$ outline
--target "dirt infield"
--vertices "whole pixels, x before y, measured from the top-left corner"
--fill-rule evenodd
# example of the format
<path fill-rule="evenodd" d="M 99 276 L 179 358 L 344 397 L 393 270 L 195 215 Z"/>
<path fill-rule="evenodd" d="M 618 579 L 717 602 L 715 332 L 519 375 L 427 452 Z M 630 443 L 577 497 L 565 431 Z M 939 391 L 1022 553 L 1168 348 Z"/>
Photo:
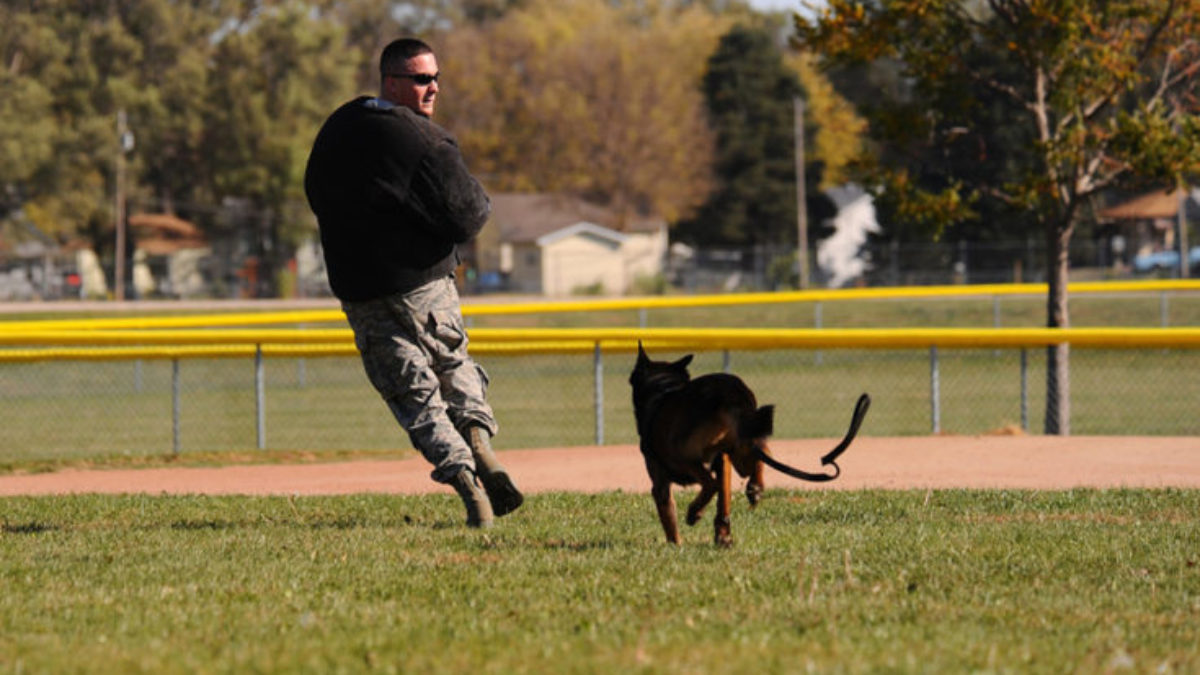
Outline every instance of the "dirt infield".
<path fill-rule="evenodd" d="M 817 489 L 1011 488 L 1060 489 L 1075 487 L 1167 487 L 1200 488 L 1200 437 L 937 436 L 933 437 L 859 438 L 841 459 L 842 478 L 822 485 L 805 484 L 768 470 L 766 486 Z M 93 493 L 300 495 L 371 493 L 417 494 L 450 491 L 429 479 L 429 467 L 420 457 L 406 460 L 284 465 L 243 465 L 213 468 L 165 468 L 126 470 L 70 470 L 44 474 L 0 476 L 0 496 Z M 636 445 L 503 451 L 500 456 L 524 491 L 531 493 L 554 491 L 600 492 L 617 490 L 647 492 L 650 484 Z M 773 441 L 772 452 L 786 463 L 809 470 L 819 470 L 818 457 L 836 443 L 835 439 Z"/>

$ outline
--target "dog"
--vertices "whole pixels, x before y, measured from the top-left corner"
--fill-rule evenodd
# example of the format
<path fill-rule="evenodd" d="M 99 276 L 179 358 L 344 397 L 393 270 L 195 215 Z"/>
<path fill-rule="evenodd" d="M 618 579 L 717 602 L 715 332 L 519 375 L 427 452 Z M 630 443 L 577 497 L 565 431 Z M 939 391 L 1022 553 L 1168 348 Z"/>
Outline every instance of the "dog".
<path fill-rule="evenodd" d="M 763 464 L 799 479 L 821 482 L 835 479 L 841 473 L 835 461 L 855 437 L 871 401 L 864 393 L 857 403 L 848 433 L 841 443 L 822 458 L 822 465 L 835 467 L 834 474 L 814 474 L 794 469 L 771 458 L 766 441 L 773 431 L 774 405 L 758 406 L 754 393 L 740 378 L 732 374 L 712 373 L 692 379 L 688 370 L 693 354 L 670 363 L 650 360 L 639 341 L 637 361 L 630 376 L 634 413 L 642 452 L 652 485 L 651 491 L 668 543 L 680 544 L 675 503 L 671 491 L 671 484 L 688 485 L 699 483 L 700 492 L 687 508 L 686 524 L 695 526 L 712 497 L 718 496 L 718 507 L 714 522 L 714 541 L 719 547 L 732 545 L 729 516 L 731 469 L 748 480 L 745 491 L 752 509 L 763 493 Z"/>

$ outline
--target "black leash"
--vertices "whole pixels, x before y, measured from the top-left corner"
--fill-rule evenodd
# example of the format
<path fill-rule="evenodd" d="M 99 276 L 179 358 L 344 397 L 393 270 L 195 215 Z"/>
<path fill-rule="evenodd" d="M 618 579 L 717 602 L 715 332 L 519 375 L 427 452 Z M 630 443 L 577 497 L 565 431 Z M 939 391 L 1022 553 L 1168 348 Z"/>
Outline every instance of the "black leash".
<path fill-rule="evenodd" d="M 756 458 L 774 469 L 792 477 L 811 482 L 826 482 L 834 480 L 840 476 L 840 468 L 835 461 L 848 447 L 855 437 L 870 406 L 870 397 L 864 392 L 857 401 L 849 428 L 845 436 L 837 446 L 821 458 L 822 466 L 833 466 L 834 474 L 815 474 L 793 468 L 772 458 L 759 448 L 755 448 Z"/>

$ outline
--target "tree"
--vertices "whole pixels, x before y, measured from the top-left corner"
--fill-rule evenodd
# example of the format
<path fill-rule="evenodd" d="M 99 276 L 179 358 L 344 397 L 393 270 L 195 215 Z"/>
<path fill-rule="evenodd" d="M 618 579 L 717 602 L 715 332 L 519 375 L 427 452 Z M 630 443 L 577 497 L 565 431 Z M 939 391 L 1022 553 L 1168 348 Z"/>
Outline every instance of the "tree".
<path fill-rule="evenodd" d="M 716 134 L 715 170 L 719 184 L 695 218 L 680 225 L 680 237 L 696 243 L 744 246 L 752 244 L 782 245 L 796 242 L 796 181 L 794 130 L 794 99 L 803 93 L 796 74 L 785 66 L 780 49 L 766 32 L 739 24 L 725 34 L 709 60 L 703 86 L 709 120 Z"/>
<path fill-rule="evenodd" d="M 863 154 L 863 140 L 866 130 L 866 122 L 855 110 L 853 104 L 841 95 L 820 68 L 816 55 L 806 52 L 792 51 L 784 54 L 784 63 L 796 73 L 805 95 L 805 116 L 814 132 L 811 136 L 806 134 L 806 178 L 814 168 L 819 179 L 817 187 L 822 190 L 838 186 L 851 179 L 851 166 Z"/>
<path fill-rule="evenodd" d="M 712 142 L 698 86 L 705 62 L 729 20 L 701 8 L 677 6 L 687 3 L 589 0 L 529 0 L 508 8 L 497 20 L 455 29 L 439 48 L 439 64 L 445 74 L 439 120 L 455 132 L 472 167 L 493 191 L 534 191 L 571 193 L 608 206 L 625 218 L 651 213 L 672 221 L 691 213 L 708 193 Z"/>
<path fill-rule="evenodd" d="M 251 251 L 262 266 L 256 295 L 274 296 L 276 273 L 288 256 L 285 248 L 301 236 L 300 224 L 310 222 L 302 193 L 302 176 L 312 141 L 322 121 L 336 106 L 349 98 L 359 54 L 343 46 L 344 35 L 339 25 L 314 20 L 304 4 L 284 3 L 255 7 L 215 44 L 204 109 L 204 145 L 208 150 L 204 172 L 216 201 L 237 200 L 247 207 L 234 225 L 245 234 Z"/>
<path fill-rule="evenodd" d="M 872 117 L 871 135 L 881 143 L 920 148 L 919 157 L 946 157 L 930 171 L 910 172 L 903 163 L 904 151 L 883 157 L 877 174 L 900 215 L 939 230 L 976 213 L 981 204 L 1020 209 L 1043 233 L 1047 243 L 1047 326 L 1068 328 L 1068 245 L 1088 199 L 1130 180 L 1146 180 L 1168 185 L 1195 171 L 1200 145 L 1196 95 L 1200 79 L 1200 0 L 878 0 L 867 2 L 831 0 L 813 21 L 796 16 L 797 42 L 839 64 L 863 64 L 882 59 L 894 60 L 912 89 L 907 100 Z M 1047 348 L 1046 434 L 1069 434 L 1068 344 Z M 999 148 L 985 126 L 1000 111 L 1020 121 L 1021 127 L 1006 140 L 1016 146 Z M 988 157 L 990 152 L 1003 152 L 1003 162 Z"/>

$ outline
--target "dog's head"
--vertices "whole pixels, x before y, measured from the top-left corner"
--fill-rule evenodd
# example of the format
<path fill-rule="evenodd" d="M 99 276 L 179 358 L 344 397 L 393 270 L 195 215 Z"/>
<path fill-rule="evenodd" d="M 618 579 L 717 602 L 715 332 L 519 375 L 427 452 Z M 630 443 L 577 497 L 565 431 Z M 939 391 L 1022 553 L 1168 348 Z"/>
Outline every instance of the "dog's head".
<path fill-rule="evenodd" d="M 687 368 L 694 356 L 690 354 L 674 362 L 654 361 L 647 356 L 639 340 L 637 361 L 629 379 L 632 389 L 634 409 L 640 432 L 643 422 L 643 417 L 655 399 L 669 392 L 683 388 L 691 379 Z"/>

